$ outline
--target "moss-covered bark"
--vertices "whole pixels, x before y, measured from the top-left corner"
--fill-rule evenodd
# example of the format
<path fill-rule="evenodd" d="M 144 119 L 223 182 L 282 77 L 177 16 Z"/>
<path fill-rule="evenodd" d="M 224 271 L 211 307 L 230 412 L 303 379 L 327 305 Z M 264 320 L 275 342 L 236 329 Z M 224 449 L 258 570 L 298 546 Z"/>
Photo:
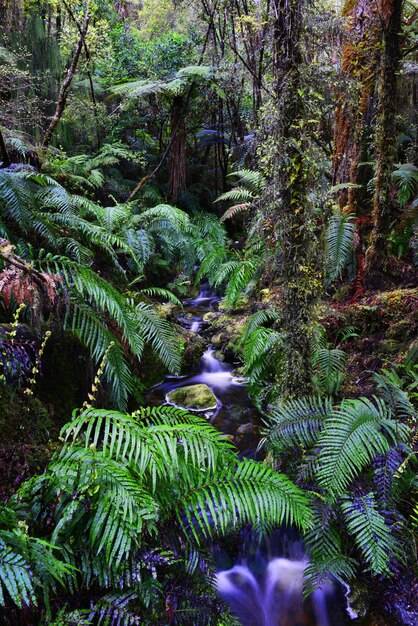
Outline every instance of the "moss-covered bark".
<path fill-rule="evenodd" d="M 395 220 L 392 176 L 395 164 L 397 149 L 396 116 L 398 73 L 400 65 L 401 52 L 400 45 L 400 36 L 403 0 L 382 0 L 381 7 L 381 18 L 384 25 L 384 45 L 381 62 L 378 91 L 378 115 L 375 138 L 375 147 L 377 162 L 376 181 L 373 205 L 372 219 L 373 225 L 370 244 L 366 256 L 365 278 L 371 287 L 381 287 L 384 283 L 384 274 L 388 268 L 388 236 Z"/>
<path fill-rule="evenodd" d="M 307 193 L 309 166 L 306 156 L 307 139 L 304 128 L 305 100 L 305 85 L 302 77 L 305 65 L 302 49 L 304 2 L 300 0 L 276 0 L 274 11 L 277 16 L 274 27 L 274 64 L 275 96 L 273 105 L 267 118 L 269 125 L 264 132 L 274 139 L 266 140 L 269 181 L 264 203 L 269 205 L 274 224 L 275 241 L 277 252 L 278 277 L 284 287 L 282 317 L 282 329 L 285 335 L 283 393 L 288 394 L 305 393 L 311 384 L 308 333 L 311 304 L 315 298 L 320 283 L 317 269 L 318 263 L 318 251 L 314 252 L 314 247 L 317 243 Z"/>

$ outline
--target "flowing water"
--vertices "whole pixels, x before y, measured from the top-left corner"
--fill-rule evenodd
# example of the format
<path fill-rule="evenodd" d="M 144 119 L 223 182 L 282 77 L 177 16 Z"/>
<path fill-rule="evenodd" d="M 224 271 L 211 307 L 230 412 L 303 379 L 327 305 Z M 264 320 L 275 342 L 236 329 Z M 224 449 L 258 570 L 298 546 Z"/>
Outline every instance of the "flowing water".
<path fill-rule="evenodd" d="M 301 540 L 289 531 L 282 530 L 265 539 L 260 546 L 250 532 L 243 539 L 240 551 L 232 558 L 218 547 L 214 549 L 218 565 L 217 582 L 219 595 L 229 604 L 243 626 L 341 626 L 350 622 L 346 609 L 343 591 L 332 586 L 316 591 L 305 603 L 302 598 L 302 586 L 303 572 L 307 563 L 307 557 Z M 206 418 L 223 432 L 230 435 L 242 456 L 255 456 L 259 438 L 258 429 L 260 418 L 248 395 L 244 380 L 233 377 L 233 366 L 227 364 L 218 358 L 213 347 L 209 345 L 200 360 L 200 371 L 178 377 L 167 376 L 165 380 L 151 389 L 147 399 L 150 404 L 165 404 L 167 393 L 176 388 L 189 385 L 204 383 L 210 387 L 218 400 L 217 408 L 204 414 Z M 202 286 L 198 298 L 183 301 L 185 315 L 179 316 L 179 323 L 198 334 L 203 326 L 203 317 L 207 311 L 215 311 L 219 297 L 206 286 Z"/>

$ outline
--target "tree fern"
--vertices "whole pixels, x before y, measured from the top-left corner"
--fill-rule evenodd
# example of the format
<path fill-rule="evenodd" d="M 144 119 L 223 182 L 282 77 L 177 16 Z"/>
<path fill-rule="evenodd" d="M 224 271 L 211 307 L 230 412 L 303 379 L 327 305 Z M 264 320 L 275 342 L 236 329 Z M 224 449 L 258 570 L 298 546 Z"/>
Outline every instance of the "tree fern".
<path fill-rule="evenodd" d="M 156 80 L 152 81 L 148 80 L 135 80 L 111 87 L 110 91 L 112 94 L 121 96 L 129 101 L 160 94 L 170 98 L 182 94 L 189 88 L 192 83 L 199 82 L 206 82 L 210 81 L 213 75 L 213 68 L 209 66 L 200 65 L 185 67 L 176 72 L 172 78 L 165 80 Z"/>

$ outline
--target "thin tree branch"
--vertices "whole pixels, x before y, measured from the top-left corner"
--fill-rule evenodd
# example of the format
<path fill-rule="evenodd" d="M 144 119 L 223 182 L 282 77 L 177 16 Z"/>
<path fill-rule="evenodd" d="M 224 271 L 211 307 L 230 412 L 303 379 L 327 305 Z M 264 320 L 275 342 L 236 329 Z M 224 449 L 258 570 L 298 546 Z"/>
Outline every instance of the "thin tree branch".
<path fill-rule="evenodd" d="M 48 147 L 52 138 L 54 132 L 59 122 L 64 111 L 70 86 L 76 71 L 81 52 L 83 48 L 88 28 L 90 17 L 89 8 L 90 0 L 87 0 L 87 5 L 79 37 L 72 61 L 65 78 L 61 86 L 58 97 L 55 112 L 47 129 L 44 135 L 42 146 L 44 149 Z"/>

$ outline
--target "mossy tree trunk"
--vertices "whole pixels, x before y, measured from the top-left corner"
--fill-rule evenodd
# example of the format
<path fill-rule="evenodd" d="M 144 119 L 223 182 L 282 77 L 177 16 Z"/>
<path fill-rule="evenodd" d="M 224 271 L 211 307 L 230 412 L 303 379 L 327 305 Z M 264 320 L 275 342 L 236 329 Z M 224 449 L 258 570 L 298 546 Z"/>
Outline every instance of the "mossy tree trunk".
<path fill-rule="evenodd" d="M 396 117 L 398 74 L 400 66 L 401 53 L 400 36 L 403 5 L 403 0 L 381 0 L 381 16 L 384 29 L 383 48 L 379 77 L 378 92 L 378 114 L 375 137 L 375 147 L 377 165 L 372 217 L 372 230 L 369 247 L 366 254 L 365 280 L 369 286 L 379 288 L 384 285 L 388 269 L 389 252 L 388 247 L 388 236 L 396 218 L 393 191 L 393 171 L 395 166 L 397 151 Z"/>
<path fill-rule="evenodd" d="M 274 61 L 275 97 L 264 122 L 267 155 L 266 159 L 269 178 L 265 201 L 274 220 L 274 229 L 277 246 L 277 266 L 284 291 L 284 301 L 282 311 L 282 328 L 284 335 L 283 392 L 286 396 L 309 392 L 311 383 L 310 359 L 308 335 L 311 316 L 311 306 L 316 297 L 319 284 L 317 265 L 318 252 L 314 253 L 314 248 L 317 244 L 307 191 L 309 167 L 306 157 L 306 138 L 303 121 L 305 110 L 305 82 L 302 76 L 305 66 L 302 51 L 304 0 L 275 0 L 273 10 L 276 17 L 274 28 Z"/>
<path fill-rule="evenodd" d="M 374 174 L 370 162 L 371 143 L 373 138 L 372 130 L 375 108 L 374 98 L 376 85 L 376 73 L 379 65 L 382 25 L 378 4 L 367 0 L 346 0 L 342 14 L 346 19 L 340 81 L 341 86 L 337 102 L 334 141 L 333 172 L 333 185 L 349 184 L 339 192 L 338 201 L 343 213 L 356 215 L 357 234 L 356 259 L 357 264 L 356 279 L 354 285 L 354 298 L 363 294 L 363 270 L 367 236 L 370 230 L 372 200 L 367 189 L 367 184 Z"/>

